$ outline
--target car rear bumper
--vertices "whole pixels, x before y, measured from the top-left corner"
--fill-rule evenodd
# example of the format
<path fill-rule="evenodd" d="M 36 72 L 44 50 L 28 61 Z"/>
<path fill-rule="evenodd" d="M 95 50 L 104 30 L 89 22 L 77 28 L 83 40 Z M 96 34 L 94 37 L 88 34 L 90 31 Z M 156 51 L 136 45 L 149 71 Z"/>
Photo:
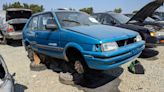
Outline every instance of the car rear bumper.
<path fill-rule="evenodd" d="M 7 39 L 20 40 L 22 39 L 22 32 L 10 32 L 12 33 L 8 33 L 6 36 Z"/>
<path fill-rule="evenodd" d="M 83 52 L 85 53 L 84 56 L 85 60 L 87 63 L 89 67 L 89 68 L 93 69 L 102 70 L 107 70 L 113 68 L 115 68 L 125 63 L 135 59 L 140 55 L 142 51 L 145 47 L 145 42 L 143 41 L 139 42 L 137 42 L 132 44 L 126 45 L 128 46 L 121 47 L 118 49 L 113 51 L 107 52 Z"/>

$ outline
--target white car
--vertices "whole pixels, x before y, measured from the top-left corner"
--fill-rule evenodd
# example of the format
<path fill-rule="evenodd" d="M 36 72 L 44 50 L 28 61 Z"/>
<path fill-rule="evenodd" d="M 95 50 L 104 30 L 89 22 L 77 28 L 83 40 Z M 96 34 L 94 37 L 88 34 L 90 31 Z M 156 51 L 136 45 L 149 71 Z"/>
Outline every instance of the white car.
<path fill-rule="evenodd" d="M 1 55 L 0 56 L 0 92 L 14 92 L 14 83 L 13 76 L 9 73 L 6 65 Z"/>

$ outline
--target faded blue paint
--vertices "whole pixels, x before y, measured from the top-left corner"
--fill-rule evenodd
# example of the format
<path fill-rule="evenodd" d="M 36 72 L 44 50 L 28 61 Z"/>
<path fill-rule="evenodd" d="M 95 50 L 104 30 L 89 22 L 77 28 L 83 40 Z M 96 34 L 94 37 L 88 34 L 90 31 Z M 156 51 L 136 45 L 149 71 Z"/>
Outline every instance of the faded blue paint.
<path fill-rule="evenodd" d="M 120 47 L 116 50 L 111 51 L 107 52 L 97 52 L 93 51 L 93 46 L 97 45 L 95 44 L 100 44 L 110 42 L 114 42 L 120 40 L 122 40 L 134 37 L 138 35 L 139 34 L 135 32 L 130 30 L 120 28 L 109 26 L 98 24 L 100 25 L 85 26 L 81 26 L 62 28 L 54 12 L 52 12 L 53 15 L 58 25 L 58 30 L 54 31 L 39 31 L 41 30 L 33 31 L 29 31 L 26 27 L 29 22 L 25 25 L 23 32 L 23 41 L 24 45 L 27 41 L 29 43 L 33 42 L 36 44 L 31 44 L 33 49 L 39 52 L 53 57 L 62 59 L 67 60 L 66 58 L 66 54 L 65 53 L 68 48 L 71 47 L 75 48 L 81 52 L 85 59 L 85 61 L 91 69 L 92 68 L 97 69 L 104 70 L 112 68 L 117 67 L 122 64 L 127 62 L 138 57 L 144 48 L 145 44 L 145 42 L 143 41 L 137 42 L 121 47 Z M 60 50 L 54 51 L 56 50 L 51 50 L 47 47 L 52 47 L 48 44 L 51 43 L 57 43 L 57 44 L 56 48 Z M 35 38 L 35 34 L 39 34 L 41 38 Z M 119 60 L 120 62 L 115 64 L 109 65 L 109 63 L 118 62 Z M 32 37 L 28 35 L 29 32 L 31 32 Z M 47 46 L 46 48 L 43 46 Z"/>

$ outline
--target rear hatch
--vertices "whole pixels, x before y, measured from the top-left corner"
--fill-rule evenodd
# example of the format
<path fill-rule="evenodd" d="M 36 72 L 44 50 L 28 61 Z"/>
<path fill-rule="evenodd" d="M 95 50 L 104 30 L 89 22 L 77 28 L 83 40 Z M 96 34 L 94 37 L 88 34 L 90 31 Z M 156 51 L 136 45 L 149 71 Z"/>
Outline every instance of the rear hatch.
<path fill-rule="evenodd" d="M 163 5 L 164 1 L 164 0 L 155 0 L 149 3 L 137 12 L 127 23 L 130 23 L 128 22 L 133 21 L 144 22 L 145 19 L 150 16 L 153 15 L 153 14 L 159 7 Z"/>
<path fill-rule="evenodd" d="M 15 32 L 16 31 L 22 31 L 23 28 L 27 21 L 31 16 L 32 15 L 32 11 L 28 9 L 19 9 L 11 8 L 13 9 L 8 9 L 6 12 L 6 20 L 8 24 L 13 26 Z"/>

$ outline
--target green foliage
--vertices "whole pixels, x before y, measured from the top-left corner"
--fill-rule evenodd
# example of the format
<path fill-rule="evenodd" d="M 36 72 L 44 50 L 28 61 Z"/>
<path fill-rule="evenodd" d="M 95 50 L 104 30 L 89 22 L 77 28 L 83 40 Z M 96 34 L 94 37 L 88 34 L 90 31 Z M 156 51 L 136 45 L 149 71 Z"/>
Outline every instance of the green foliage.
<path fill-rule="evenodd" d="M 6 4 L 8 3 L 4 4 L 3 5 L 3 10 L 6 10 L 10 8 L 21 8 L 30 9 L 34 12 L 33 13 L 41 12 L 45 10 L 44 9 L 43 5 L 31 4 L 24 3 L 22 4 L 18 1 L 19 2 L 15 2 L 11 4 L 12 3 Z"/>
<path fill-rule="evenodd" d="M 123 12 L 122 11 L 122 9 L 121 8 L 118 8 L 114 9 L 114 12 L 119 13 Z"/>
<path fill-rule="evenodd" d="M 89 14 L 93 14 L 93 8 L 92 7 L 88 7 L 88 8 L 79 9 L 79 11 L 85 12 Z"/>

